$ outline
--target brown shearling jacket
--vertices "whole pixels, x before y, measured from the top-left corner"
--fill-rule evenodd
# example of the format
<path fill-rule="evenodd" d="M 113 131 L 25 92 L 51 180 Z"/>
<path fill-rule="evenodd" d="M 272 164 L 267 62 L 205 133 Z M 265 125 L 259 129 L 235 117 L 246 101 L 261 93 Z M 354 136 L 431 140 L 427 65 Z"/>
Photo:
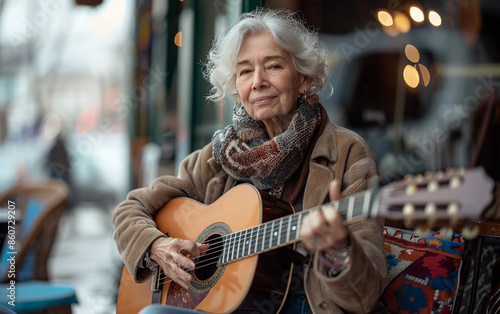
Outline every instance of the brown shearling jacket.
<path fill-rule="evenodd" d="M 211 143 L 200 150 L 194 152 L 185 159 L 181 165 L 177 176 L 164 176 L 155 180 L 150 188 L 143 188 L 131 191 L 126 200 L 119 204 L 112 216 L 115 227 L 114 237 L 123 262 L 136 282 L 144 282 L 152 272 L 139 266 L 148 247 L 158 238 L 165 235 L 156 228 L 152 217 L 158 209 L 162 208 L 170 199 L 178 197 L 187 197 L 209 205 L 234 186 L 235 180 L 226 174 L 222 168 L 212 157 L 212 147 Z M 385 286 L 387 269 L 383 246 L 383 223 L 381 219 L 366 219 L 349 224 L 351 246 L 349 266 L 337 277 L 329 277 L 317 255 L 313 252 L 309 264 L 305 266 L 304 286 L 311 307 L 314 313 L 342 313 L 341 308 L 349 312 L 366 313 L 375 305 Z M 376 177 L 376 166 L 367 145 L 360 136 L 351 131 L 328 122 L 316 143 L 311 156 L 309 172 L 304 192 L 303 209 L 319 206 L 327 200 L 330 182 L 334 179 L 340 180 L 343 197 L 362 191 L 368 188 Z"/>

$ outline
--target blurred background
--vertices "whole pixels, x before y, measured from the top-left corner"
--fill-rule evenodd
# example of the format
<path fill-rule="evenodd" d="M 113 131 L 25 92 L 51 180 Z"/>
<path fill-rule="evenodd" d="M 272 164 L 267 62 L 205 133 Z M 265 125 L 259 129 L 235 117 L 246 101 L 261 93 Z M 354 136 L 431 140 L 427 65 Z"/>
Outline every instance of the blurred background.
<path fill-rule="evenodd" d="M 330 52 L 332 96 L 321 99 L 332 121 L 356 131 L 364 137 L 376 156 L 382 184 L 401 179 L 404 175 L 443 170 L 449 167 L 483 166 L 491 177 L 500 182 L 500 104 L 497 96 L 500 84 L 500 41 L 497 22 L 500 17 L 500 2 L 493 0 L 437 0 L 433 1 L 373 0 L 334 1 L 327 0 L 0 0 L 0 193 L 21 182 L 43 180 L 51 177 L 64 181 L 69 189 L 67 204 L 59 217 L 57 234 L 48 260 L 50 280 L 74 285 L 79 303 L 73 306 L 74 313 L 113 313 L 122 266 L 112 238 L 111 212 L 131 189 L 148 185 L 159 175 L 174 174 L 179 163 L 186 155 L 209 142 L 214 131 L 231 122 L 233 102 L 229 100 L 224 104 L 209 103 L 204 99 L 210 87 L 200 74 L 215 33 L 229 27 L 241 13 L 262 6 L 289 8 L 300 12 L 309 24 L 317 28 L 321 40 Z"/>

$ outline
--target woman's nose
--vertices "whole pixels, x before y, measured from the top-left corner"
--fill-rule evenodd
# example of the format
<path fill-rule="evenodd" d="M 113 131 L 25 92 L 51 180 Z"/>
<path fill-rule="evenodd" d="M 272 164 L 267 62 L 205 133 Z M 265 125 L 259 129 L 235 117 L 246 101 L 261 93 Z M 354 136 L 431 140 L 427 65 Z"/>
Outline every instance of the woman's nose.
<path fill-rule="evenodd" d="M 259 89 L 263 87 L 266 87 L 268 84 L 265 72 L 259 69 L 255 69 L 254 72 L 252 85 L 252 89 Z"/>

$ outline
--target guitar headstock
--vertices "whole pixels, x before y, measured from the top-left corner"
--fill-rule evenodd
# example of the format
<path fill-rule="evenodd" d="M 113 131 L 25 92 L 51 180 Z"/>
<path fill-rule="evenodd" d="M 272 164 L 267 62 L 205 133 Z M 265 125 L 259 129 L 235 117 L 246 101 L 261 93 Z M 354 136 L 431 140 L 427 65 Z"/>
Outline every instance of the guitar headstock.
<path fill-rule="evenodd" d="M 431 227 L 441 224 L 456 226 L 465 220 L 478 220 L 484 210 L 492 200 L 493 180 L 487 176 L 482 167 L 470 169 L 450 169 L 445 172 L 432 173 L 428 172 L 423 175 L 407 176 L 404 180 L 392 183 L 382 188 L 379 194 L 378 215 L 393 220 L 403 220 L 408 228 L 415 224 L 424 223 Z"/>

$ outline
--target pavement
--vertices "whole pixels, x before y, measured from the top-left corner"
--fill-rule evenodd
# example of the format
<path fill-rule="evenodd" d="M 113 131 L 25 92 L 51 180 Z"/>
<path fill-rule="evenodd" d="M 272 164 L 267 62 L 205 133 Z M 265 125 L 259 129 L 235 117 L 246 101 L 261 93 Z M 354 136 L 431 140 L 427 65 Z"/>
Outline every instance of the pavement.
<path fill-rule="evenodd" d="M 105 209 L 92 203 L 83 203 L 72 209 L 65 211 L 61 218 L 57 235 L 49 262 L 49 271 L 52 281 L 72 284 L 76 291 L 78 303 L 72 306 L 73 314 L 107 314 L 116 313 L 116 299 L 122 267 L 118 252 L 112 237 L 113 227 L 111 219 L 112 208 Z"/>

